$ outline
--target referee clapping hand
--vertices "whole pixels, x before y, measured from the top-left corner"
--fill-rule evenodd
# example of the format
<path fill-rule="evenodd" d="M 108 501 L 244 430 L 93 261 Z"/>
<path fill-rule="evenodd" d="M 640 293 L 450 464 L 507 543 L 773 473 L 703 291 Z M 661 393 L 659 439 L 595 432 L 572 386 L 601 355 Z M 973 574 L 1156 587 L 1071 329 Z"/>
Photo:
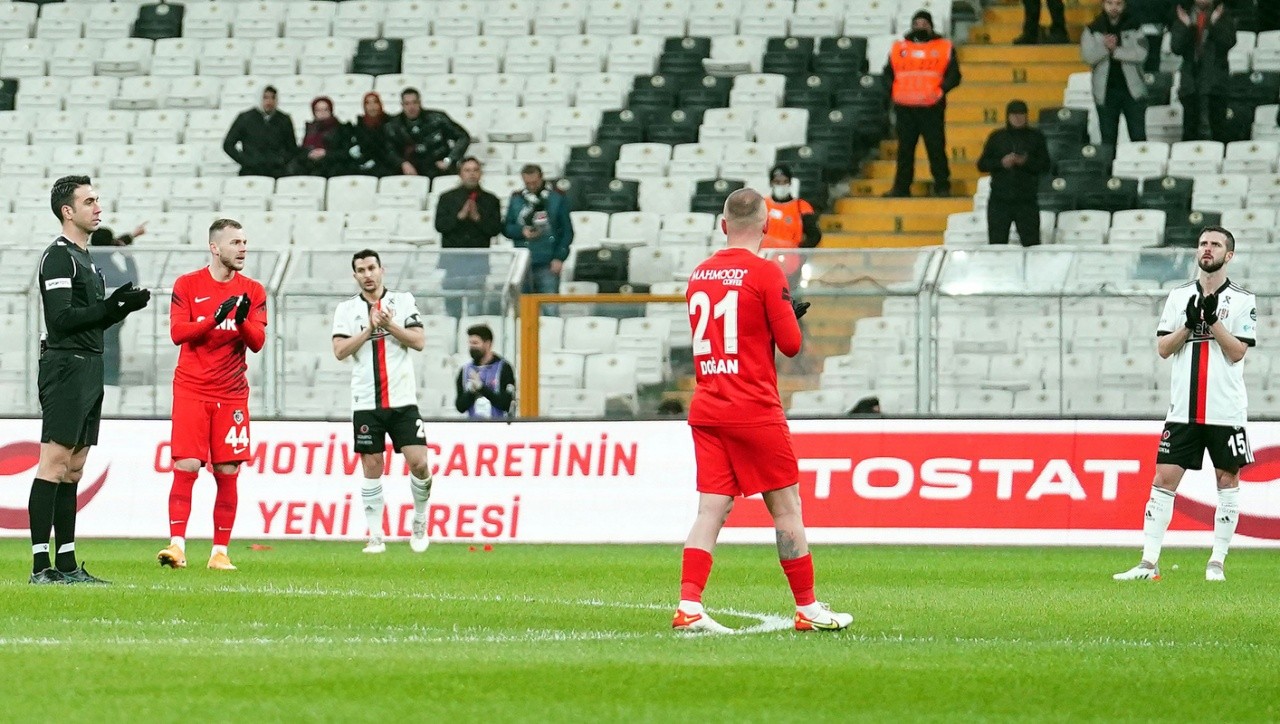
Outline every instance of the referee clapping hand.
<path fill-rule="evenodd" d="M 146 307 L 150 300 L 152 294 L 149 290 L 136 288 L 131 281 L 113 291 L 104 302 L 107 308 L 107 312 L 110 317 L 120 320 L 132 313 Z"/>

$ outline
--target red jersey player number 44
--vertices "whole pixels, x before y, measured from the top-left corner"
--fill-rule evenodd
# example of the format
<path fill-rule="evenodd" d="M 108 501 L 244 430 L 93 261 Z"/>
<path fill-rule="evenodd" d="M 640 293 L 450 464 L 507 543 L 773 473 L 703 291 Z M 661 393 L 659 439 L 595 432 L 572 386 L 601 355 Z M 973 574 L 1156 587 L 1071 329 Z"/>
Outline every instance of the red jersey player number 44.
<path fill-rule="evenodd" d="M 683 552 L 680 600 L 672 624 L 676 630 L 727 634 L 734 630 L 712 619 L 703 608 L 702 594 L 710 574 L 715 542 L 736 497 L 762 494 L 777 531 L 779 559 L 795 599 L 794 627 L 800 631 L 839 630 L 851 625 L 852 615 L 835 612 L 815 598 L 814 569 L 802 520 L 798 483 L 799 472 L 777 386 L 775 349 L 790 357 L 800 353 L 802 338 L 799 322 L 809 305 L 793 301 L 780 266 L 758 255 L 768 221 L 765 200 L 754 190 L 742 189 L 726 198 L 722 223 L 729 245 L 701 263 L 691 275 L 686 294 L 693 337 L 692 346 L 696 385 L 689 411 L 695 450 L 698 511 Z"/>
<path fill-rule="evenodd" d="M 170 312 L 170 330 L 173 343 L 180 348 L 173 384 L 171 449 L 174 462 L 174 476 L 169 503 L 171 542 L 156 556 L 162 565 L 185 568 L 185 535 L 191 508 L 192 489 L 202 466 L 210 464 L 217 489 L 213 513 L 214 535 L 208 568 L 222 570 L 235 570 L 227 551 L 237 507 L 237 480 L 240 464 L 249 458 L 251 443 L 246 351 L 260 352 L 265 342 L 267 317 L 264 285 L 242 273 L 247 253 L 247 239 L 242 225 L 232 219 L 217 219 L 209 229 L 210 264 L 178 278 L 173 285 Z"/>

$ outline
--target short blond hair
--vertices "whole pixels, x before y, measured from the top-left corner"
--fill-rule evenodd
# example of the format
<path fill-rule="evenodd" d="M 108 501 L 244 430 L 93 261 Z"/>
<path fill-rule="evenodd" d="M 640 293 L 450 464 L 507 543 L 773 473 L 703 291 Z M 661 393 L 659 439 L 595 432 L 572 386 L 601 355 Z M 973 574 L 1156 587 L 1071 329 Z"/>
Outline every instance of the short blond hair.
<path fill-rule="evenodd" d="M 748 229 L 761 226 L 765 219 L 767 212 L 763 196 L 751 188 L 742 188 L 731 193 L 726 199 L 724 206 L 724 216 L 726 224 L 730 229 Z"/>

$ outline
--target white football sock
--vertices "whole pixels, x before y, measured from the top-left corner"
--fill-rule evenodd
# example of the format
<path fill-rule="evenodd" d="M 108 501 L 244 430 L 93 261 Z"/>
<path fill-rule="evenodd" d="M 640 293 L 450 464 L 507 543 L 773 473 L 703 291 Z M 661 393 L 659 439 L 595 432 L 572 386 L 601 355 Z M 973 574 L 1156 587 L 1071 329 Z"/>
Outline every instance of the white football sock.
<path fill-rule="evenodd" d="M 1222 564 L 1228 552 L 1229 545 L 1237 527 L 1238 519 L 1238 503 L 1239 487 L 1218 490 L 1218 504 L 1214 521 L 1214 543 L 1210 561 Z"/>
<path fill-rule="evenodd" d="M 678 610 L 688 614 L 700 614 L 704 612 L 703 604 L 701 602 L 697 602 L 685 600 L 681 600 L 678 604 Z"/>
<path fill-rule="evenodd" d="M 362 492 L 363 507 L 370 537 L 382 538 L 383 534 L 382 520 L 385 503 L 381 481 L 379 478 L 366 478 L 363 483 Z"/>
<path fill-rule="evenodd" d="M 211 557 L 218 554 L 228 555 L 228 550 L 227 546 L 223 545 L 213 545 L 211 551 Z"/>
<path fill-rule="evenodd" d="M 410 484 L 415 514 L 415 518 L 425 516 L 428 502 L 431 493 L 432 481 L 432 476 L 429 474 L 426 479 L 420 479 L 410 474 Z"/>
<path fill-rule="evenodd" d="M 185 551 L 185 538 L 180 536 L 172 536 L 170 545 L 176 546 L 181 550 Z"/>
<path fill-rule="evenodd" d="M 1164 536 L 1171 521 L 1174 507 L 1175 493 L 1153 486 L 1149 500 L 1145 510 L 1143 527 L 1145 540 L 1143 551 L 1142 560 L 1157 565 L 1160 555 Z"/>

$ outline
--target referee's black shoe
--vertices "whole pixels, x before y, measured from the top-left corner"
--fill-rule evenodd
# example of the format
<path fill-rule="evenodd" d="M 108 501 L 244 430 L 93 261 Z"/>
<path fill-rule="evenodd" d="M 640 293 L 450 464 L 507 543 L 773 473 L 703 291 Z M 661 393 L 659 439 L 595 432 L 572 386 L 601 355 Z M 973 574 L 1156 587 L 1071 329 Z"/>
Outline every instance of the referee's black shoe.
<path fill-rule="evenodd" d="M 109 585 L 110 582 L 96 577 L 86 572 L 83 562 L 78 569 L 70 572 L 57 572 L 63 577 L 65 584 L 86 584 Z"/>
<path fill-rule="evenodd" d="M 37 585 L 58 585 L 66 583 L 65 576 L 54 568 L 47 568 L 39 572 L 32 574 L 30 578 L 30 584 Z"/>

